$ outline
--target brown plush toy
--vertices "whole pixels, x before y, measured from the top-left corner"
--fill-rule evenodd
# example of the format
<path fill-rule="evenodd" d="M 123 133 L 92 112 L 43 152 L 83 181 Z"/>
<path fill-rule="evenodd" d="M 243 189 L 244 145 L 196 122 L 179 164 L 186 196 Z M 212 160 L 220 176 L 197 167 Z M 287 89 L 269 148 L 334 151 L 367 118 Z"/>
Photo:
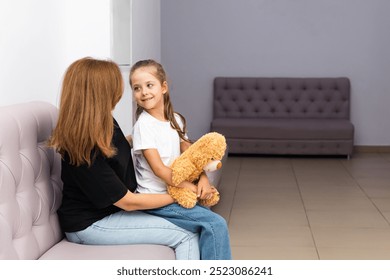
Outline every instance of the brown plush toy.
<path fill-rule="evenodd" d="M 215 132 L 211 132 L 204 135 L 195 142 L 173 162 L 171 166 L 172 170 L 172 181 L 175 186 L 179 185 L 182 181 L 196 182 L 203 171 L 213 171 L 219 169 L 222 165 L 221 161 L 226 149 L 226 141 L 224 136 Z M 202 205 L 210 207 L 218 203 L 219 199 L 219 192 L 214 193 L 213 197 L 209 199 L 198 199 L 196 194 L 189 189 L 171 186 L 168 186 L 167 189 L 169 194 L 174 198 L 177 203 L 186 208 L 191 208 L 195 206 L 198 201 Z"/>

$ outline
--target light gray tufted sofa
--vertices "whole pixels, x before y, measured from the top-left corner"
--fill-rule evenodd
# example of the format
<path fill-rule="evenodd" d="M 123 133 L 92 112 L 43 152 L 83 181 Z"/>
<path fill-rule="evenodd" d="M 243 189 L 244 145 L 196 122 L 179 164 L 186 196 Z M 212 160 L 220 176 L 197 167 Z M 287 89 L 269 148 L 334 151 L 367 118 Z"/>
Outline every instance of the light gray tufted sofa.
<path fill-rule="evenodd" d="M 213 118 L 211 125 L 211 131 L 216 131 L 225 135 L 229 148 L 229 153 L 235 154 L 284 154 L 307 155 L 345 155 L 349 157 L 353 153 L 354 133 L 354 127 L 350 120 L 350 82 L 348 78 L 277 78 L 255 77 L 216 77 L 214 83 Z"/>
<path fill-rule="evenodd" d="M 32 102 L 22 104 L 0 107 L 0 259 L 139 259 L 175 259 L 174 251 L 168 247 L 156 245 L 134 245 L 100 246 L 80 245 L 68 242 L 61 232 L 56 211 L 61 203 L 62 189 L 62 183 L 60 177 L 60 159 L 59 155 L 44 145 L 56 123 L 57 117 L 57 108 L 49 103 L 41 102 Z"/>

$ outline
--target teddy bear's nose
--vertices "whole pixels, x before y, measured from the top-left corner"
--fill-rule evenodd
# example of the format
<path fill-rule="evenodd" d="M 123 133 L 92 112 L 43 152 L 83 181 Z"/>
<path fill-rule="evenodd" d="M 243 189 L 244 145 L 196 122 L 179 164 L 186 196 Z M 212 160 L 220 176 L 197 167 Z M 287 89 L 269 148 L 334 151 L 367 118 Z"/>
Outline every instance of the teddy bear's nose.
<path fill-rule="evenodd" d="M 204 171 L 214 171 L 220 169 L 222 166 L 222 162 L 219 160 L 214 160 L 210 162 L 204 167 Z"/>

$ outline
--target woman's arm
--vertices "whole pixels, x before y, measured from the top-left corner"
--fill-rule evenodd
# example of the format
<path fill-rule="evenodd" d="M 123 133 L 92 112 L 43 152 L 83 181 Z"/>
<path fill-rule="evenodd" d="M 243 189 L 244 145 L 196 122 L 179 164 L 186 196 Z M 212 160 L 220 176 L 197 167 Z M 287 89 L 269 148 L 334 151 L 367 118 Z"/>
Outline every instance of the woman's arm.
<path fill-rule="evenodd" d="M 121 199 L 113 204 L 116 206 L 126 211 L 144 210 L 148 209 L 152 209 L 162 207 L 170 204 L 174 202 L 171 196 L 167 194 L 149 194 L 133 193 L 129 191 Z"/>
<path fill-rule="evenodd" d="M 133 193 L 129 191 L 121 199 L 117 201 L 114 205 L 126 211 L 130 211 L 152 209 L 162 207 L 170 204 L 175 202 L 172 197 L 168 194 L 149 194 Z M 179 187 L 188 188 L 196 194 L 197 188 L 194 184 L 186 181 L 179 184 Z"/>

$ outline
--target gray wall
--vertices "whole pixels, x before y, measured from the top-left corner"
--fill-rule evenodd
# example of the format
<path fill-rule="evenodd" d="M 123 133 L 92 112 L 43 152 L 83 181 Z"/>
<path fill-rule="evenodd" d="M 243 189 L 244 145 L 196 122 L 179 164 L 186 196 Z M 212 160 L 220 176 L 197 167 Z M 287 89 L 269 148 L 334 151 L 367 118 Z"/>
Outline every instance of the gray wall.
<path fill-rule="evenodd" d="M 170 79 L 170 84 L 175 110 L 184 114 L 188 121 L 190 137 L 195 139 L 208 131 L 212 114 L 212 79 L 217 76 L 252 76 L 329 77 L 346 76 L 350 78 L 352 83 L 352 100 L 351 117 L 356 129 L 355 139 L 357 145 L 390 145 L 390 128 L 388 124 L 390 99 L 390 37 L 389 33 L 390 23 L 390 1 L 385 0 L 210 0 L 163 0 L 161 4 L 161 58 Z"/>

